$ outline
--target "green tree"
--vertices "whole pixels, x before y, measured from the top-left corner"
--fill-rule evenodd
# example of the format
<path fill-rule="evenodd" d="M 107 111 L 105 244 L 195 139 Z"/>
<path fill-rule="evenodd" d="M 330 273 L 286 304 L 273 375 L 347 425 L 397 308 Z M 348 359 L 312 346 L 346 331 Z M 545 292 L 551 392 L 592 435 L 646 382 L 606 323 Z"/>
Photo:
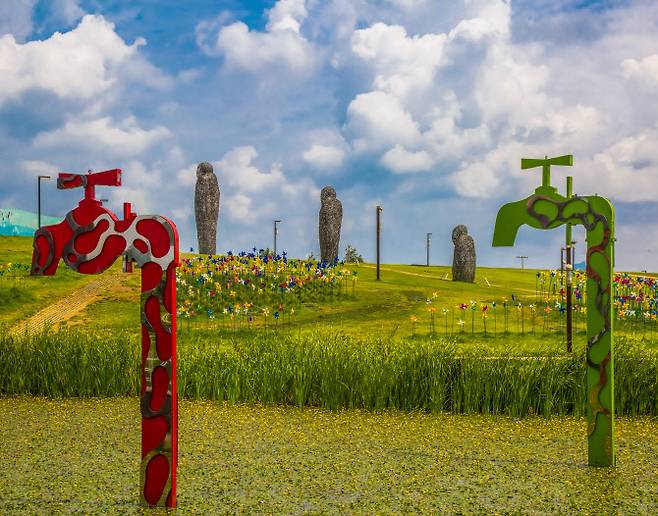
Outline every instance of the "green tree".
<path fill-rule="evenodd" d="M 345 249 L 344 262 L 347 263 L 354 263 L 358 264 L 364 261 L 362 257 L 355 248 L 348 244 Z"/>

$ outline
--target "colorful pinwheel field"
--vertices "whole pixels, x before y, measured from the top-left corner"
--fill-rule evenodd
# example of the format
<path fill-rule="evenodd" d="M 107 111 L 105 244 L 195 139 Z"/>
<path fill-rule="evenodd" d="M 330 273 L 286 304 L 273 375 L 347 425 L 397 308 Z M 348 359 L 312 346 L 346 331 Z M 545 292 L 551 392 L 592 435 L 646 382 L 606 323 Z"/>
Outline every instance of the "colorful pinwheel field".
<path fill-rule="evenodd" d="M 477 301 L 472 299 L 446 306 L 436 291 L 427 297 L 425 307 L 409 317 L 412 334 L 439 332 L 447 336 L 462 336 L 467 333 L 493 337 L 512 334 L 549 336 L 563 335 L 566 330 L 566 314 L 567 310 L 565 276 L 562 271 L 536 271 L 534 293 L 526 291 L 520 295 L 511 288 L 508 296 L 495 299 Z M 652 343 L 658 338 L 658 279 L 651 276 L 623 273 L 613 276 L 615 332 L 619 335 L 629 336 Z M 583 271 L 574 271 L 572 306 L 574 332 L 583 334 L 586 330 L 587 313 L 586 276 Z"/>
<path fill-rule="evenodd" d="M 184 258 L 177 271 L 179 314 L 182 318 L 181 328 L 190 326 L 190 321 L 198 322 L 204 319 L 215 322 L 223 327 L 239 328 L 244 327 L 251 328 L 283 325 L 291 320 L 304 304 L 315 303 L 328 303 L 347 296 L 354 296 L 357 276 L 355 271 L 350 271 L 337 262 L 327 264 L 312 260 L 288 259 L 285 252 L 277 256 L 258 254 L 254 248 L 252 252 L 228 253 L 222 256 L 200 256 Z"/>
<path fill-rule="evenodd" d="M 357 299 L 357 271 L 338 262 L 326 264 L 311 260 L 288 259 L 285 253 L 276 257 L 259 255 L 255 249 L 251 252 L 230 253 L 219 256 L 193 256 L 184 258 L 177 272 L 180 325 L 183 331 L 213 328 L 233 331 L 280 328 L 293 323 L 303 310 L 308 317 L 322 304 Z M 452 304 L 441 291 L 426 291 L 425 303 L 418 303 L 407 319 L 410 334 L 415 337 L 434 334 L 460 338 L 466 334 L 488 337 L 513 334 L 560 338 L 566 330 L 566 293 L 564 272 L 554 270 L 534 272 L 534 290 L 508 288 L 508 295 L 486 299 L 468 299 Z M 658 278 L 620 272 L 614 276 L 615 325 L 617 333 L 653 342 L 658 336 Z M 586 277 L 584 271 L 574 271 L 572 306 L 574 332 L 584 334 L 586 327 Z"/>
<path fill-rule="evenodd" d="M 448 268 L 388 265 L 378 283 L 371 265 L 326 264 L 251 251 L 209 256 L 183 254 L 178 271 L 178 386 L 184 398 L 287 404 L 301 406 L 419 409 L 460 413 L 485 411 L 508 414 L 579 414 L 585 405 L 577 379 L 584 373 L 582 356 L 586 347 L 583 274 L 576 274 L 574 353 L 565 353 L 563 276 L 557 271 L 527 271 L 481 268 L 482 277 L 474 284 L 451 282 Z M 3 334 L 0 338 L 0 392 L 40 394 L 50 396 L 108 396 L 135 393 L 139 382 L 131 364 L 139 362 L 139 332 L 135 331 L 139 293 L 139 273 L 121 273 L 117 263 L 115 271 L 123 281 L 49 333 L 29 335 Z M 653 395 L 658 364 L 654 277 L 620 274 L 616 278 L 617 325 L 622 329 L 617 340 L 616 368 L 620 373 L 615 392 L 621 414 L 658 414 L 658 403 Z M 18 282 L 6 272 L 0 279 L 0 285 L 10 286 L 13 305 L 0 298 L 7 308 L 0 316 L 0 323 L 11 324 L 19 304 L 23 310 L 34 311 L 45 300 L 70 295 L 80 275 L 60 275 L 49 278 L 24 277 Z M 15 251 L 6 253 L 3 270 L 24 272 L 31 243 L 26 238 Z M 504 389 L 505 395 L 486 388 L 477 378 L 483 375 Z M 550 382 L 557 382 L 560 398 L 546 398 Z M 545 357 L 525 363 L 513 357 Z"/>

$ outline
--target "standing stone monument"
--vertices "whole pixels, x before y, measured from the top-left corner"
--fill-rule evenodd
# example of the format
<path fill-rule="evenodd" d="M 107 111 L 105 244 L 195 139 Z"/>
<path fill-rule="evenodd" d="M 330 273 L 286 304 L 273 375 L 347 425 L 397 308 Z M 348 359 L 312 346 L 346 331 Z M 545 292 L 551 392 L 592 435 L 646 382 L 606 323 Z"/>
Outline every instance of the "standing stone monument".
<path fill-rule="evenodd" d="M 342 208 L 342 204 L 336 197 L 336 193 L 334 188 L 330 186 L 325 186 L 321 192 L 321 207 L 319 213 L 319 240 L 320 244 L 321 260 L 325 262 L 333 262 L 338 256 L 340 233 L 343 213 Z"/>
<path fill-rule="evenodd" d="M 197 168 L 197 180 L 195 190 L 195 213 L 198 241 L 198 250 L 199 254 L 216 254 L 216 241 L 220 194 L 218 183 L 211 164 L 207 162 L 201 162 Z"/>
<path fill-rule="evenodd" d="M 452 269 L 452 277 L 453 281 L 474 282 L 476 267 L 476 257 L 474 241 L 468 233 L 467 227 L 463 225 L 458 225 L 453 229 L 452 238 L 454 245 L 454 253 Z"/>

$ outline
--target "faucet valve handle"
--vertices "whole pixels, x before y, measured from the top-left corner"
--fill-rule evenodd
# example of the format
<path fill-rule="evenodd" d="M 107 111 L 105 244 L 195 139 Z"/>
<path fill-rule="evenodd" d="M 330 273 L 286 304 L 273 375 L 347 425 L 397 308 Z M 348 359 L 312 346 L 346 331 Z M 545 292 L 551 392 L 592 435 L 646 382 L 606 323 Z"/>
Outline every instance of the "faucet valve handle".
<path fill-rule="evenodd" d="M 531 168 L 542 167 L 542 187 L 550 187 L 550 165 L 567 166 L 573 166 L 573 155 L 565 155 L 551 158 L 546 157 L 543 159 L 521 158 L 521 169 L 525 170 Z"/>
<path fill-rule="evenodd" d="M 85 199 L 94 199 L 95 192 L 93 188 L 97 185 L 110 186 L 121 186 L 121 169 L 113 169 L 94 173 L 90 171 L 86 174 L 75 174 L 63 172 L 59 173 L 57 183 L 57 189 L 69 189 L 79 187 L 85 187 Z"/>

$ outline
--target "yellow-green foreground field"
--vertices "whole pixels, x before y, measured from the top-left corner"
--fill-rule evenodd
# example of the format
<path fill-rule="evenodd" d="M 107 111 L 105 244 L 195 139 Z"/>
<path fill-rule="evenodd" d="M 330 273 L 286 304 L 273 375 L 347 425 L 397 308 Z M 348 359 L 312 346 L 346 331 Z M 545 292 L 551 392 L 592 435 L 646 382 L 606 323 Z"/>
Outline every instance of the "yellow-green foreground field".
<path fill-rule="evenodd" d="M 254 406 L 228 406 L 220 403 L 184 401 L 180 403 L 178 498 L 180 514 L 209 514 L 223 512 L 273 513 L 326 512 L 344 513 L 419 512 L 505 513 L 654 514 L 658 511 L 658 419 L 621 417 L 618 421 L 618 467 L 607 469 L 586 467 L 586 424 L 582 418 L 528 418 L 521 420 L 504 417 L 390 412 L 340 411 Z M 0 426 L 3 432 L 3 445 L 0 449 L 0 512 L 26 514 L 128 514 L 141 512 L 137 505 L 139 444 L 139 411 L 137 398 L 69 400 L 48 400 L 41 398 L 0 398 Z"/>

